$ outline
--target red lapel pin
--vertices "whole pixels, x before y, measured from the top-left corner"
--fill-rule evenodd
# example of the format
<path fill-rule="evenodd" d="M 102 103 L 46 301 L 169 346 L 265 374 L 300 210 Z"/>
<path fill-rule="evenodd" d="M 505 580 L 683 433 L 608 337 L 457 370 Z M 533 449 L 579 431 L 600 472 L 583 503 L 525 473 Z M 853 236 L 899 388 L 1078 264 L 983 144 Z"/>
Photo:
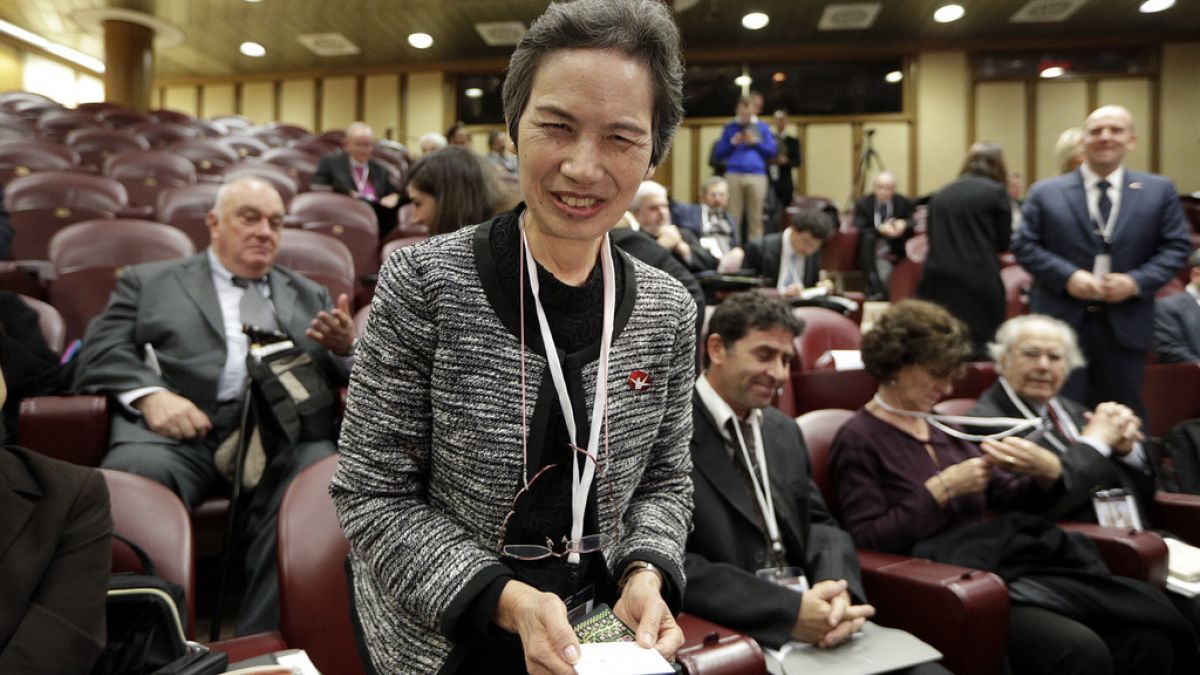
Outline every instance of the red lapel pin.
<path fill-rule="evenodd" d="M 643 392 L 649 389 L 652 379 L 650 375 L 644 371 L 640 370 L 634 370 L 629 375 L 627 379 L 627 384 L 629 388 L 636 392 Z"/>

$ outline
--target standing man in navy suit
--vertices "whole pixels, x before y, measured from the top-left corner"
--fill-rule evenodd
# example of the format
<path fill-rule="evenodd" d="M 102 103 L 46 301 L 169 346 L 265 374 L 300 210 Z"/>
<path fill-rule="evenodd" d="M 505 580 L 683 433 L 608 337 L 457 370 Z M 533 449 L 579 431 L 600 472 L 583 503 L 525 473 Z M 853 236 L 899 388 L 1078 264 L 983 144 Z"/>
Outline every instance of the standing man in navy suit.
<path fill-rule="evenodd" d="M 1022 212 L 1023 222 L 1011 246 L 1020 264 L 1035 277 L 1030 310 L 1063 319 L 1077 331 L 1089 365 L 1075 372 L 1064 389 L 1064 395 L 1093 407 L 1104 401 L 1124 402 L 1145 418 L 1140 392 L 1144 374 L 1145 351 L 1153 344 L 1154 293 L 1183 266 L 1190 250 L 1187 225 L 1172 182 L 1161 176 L 1127 171 L 1122 164 L 1126 153 L 1136 145 L 1136 135 L 1131 114 L 1121 106 L 1103 106 L 1087 117 L 1083 143 L 1085 163 L 1075 172 L 1037 182 L 1030 191 Z"/>

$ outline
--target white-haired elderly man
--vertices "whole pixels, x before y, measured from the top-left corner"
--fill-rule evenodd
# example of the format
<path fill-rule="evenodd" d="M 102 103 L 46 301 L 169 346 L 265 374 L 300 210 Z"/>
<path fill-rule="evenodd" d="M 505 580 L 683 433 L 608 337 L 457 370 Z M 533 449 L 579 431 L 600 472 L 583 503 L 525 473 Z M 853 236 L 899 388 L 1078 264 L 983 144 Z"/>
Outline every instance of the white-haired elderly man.
<path fill-rule="evenodd" d="M 1002 324 L 989 348 L 998 366 L 1000 376 L 966 414 L 979 417 L 1044 418 L 1044 428 L 1004 440 L 1016 469 L 1050 465 L 1060 473 L 1062 496 L 1044 515 L 1050 518 L 1097 522 L 1092 496 L 1099 490 L 1122 487 L 1135 497 L 1144 520 L 1156 486 L 1141 437 L 1141 419 L 1127 406 L 1113 402 L 1101 403 L 1090 415 L 1081 404 L 1058 395 L 1071 370 L 1084 366 L 1084 358 L 1073 330 L 1066 323 L 1048 316 L 1035 314 L 1013 318 Z M 994 432 L 995 428 L 978 431 Z"/>
<path fill-rule="evenodd" d="M 638 229 L 652 237 L 682 263 L 693 273 L 717 269 L 719 260 L 703 247 L 693 230 L 678 227 L 672 223 L 667 189 L 659 183 L 647 180 L 642 182 L 630 206 L 630 212 L 638 224 Z"/>

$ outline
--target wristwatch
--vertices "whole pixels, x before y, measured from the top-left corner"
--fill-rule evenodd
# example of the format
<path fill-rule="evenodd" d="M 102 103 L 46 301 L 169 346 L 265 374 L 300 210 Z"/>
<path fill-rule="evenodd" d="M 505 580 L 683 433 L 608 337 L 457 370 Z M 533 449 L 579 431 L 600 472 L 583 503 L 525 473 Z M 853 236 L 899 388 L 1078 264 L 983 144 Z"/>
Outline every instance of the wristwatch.
<path fill-rule="evenodd" d="M 638 560 L 630 562 L 625 568 L 619 580 L 617 586 L 619 592 L 623 590 L 629 579 L 635 574 L 642 571 L 650 571 L 659 575 L 660 581 L 664 581 L 664 576 L 661 570 L 649 562 Z"/>

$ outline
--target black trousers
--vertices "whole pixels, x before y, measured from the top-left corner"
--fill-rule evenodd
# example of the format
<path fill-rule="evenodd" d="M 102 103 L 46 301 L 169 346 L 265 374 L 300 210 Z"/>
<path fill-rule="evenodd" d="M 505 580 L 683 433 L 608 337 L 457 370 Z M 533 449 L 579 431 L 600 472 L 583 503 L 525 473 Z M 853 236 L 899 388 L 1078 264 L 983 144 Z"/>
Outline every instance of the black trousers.
<path fill-rule="evenodd" d="M 1076 326 L 1081 347 L 1087 360 L 1087 367 L 1075 370 L 1065 384 L 1063 392 L 1067 397 L 1082 402 L 1091 410 L 1101 402 L 1115 401 L 1128 406 L 1146 422 L 1147 418 L 1141 395 L 1141 390 L 1144 378 L 1145 350 L 1128 349 L 1120 346 L 1103 307 L 1097 307 L 1097 311 L 1088 311 L 1081 326 Z"/>
<path fill-rule="evenodd" d="M 1008 662 L 1013 675 L 1093 675 L 1150 673 L 1168 673 L 1172 671 L 1174 648 L 1170 637 L 1162 631 L 1135 625 L 1116 626 L 1098 631 L 1072 619 L 1045 609 L 1014 604 L 1010 610 L 1010 629 L 1007 651 Z"/>
<path fill-rule="evenodd" d="M 276 454 L 269 462 L 251 498 L 245 521 L 245 572 L 247 583 L 238 619 L 236 634 L 245 635 L 277 629 L 279 622 L 279 593 L 276 563 L 276 523 L 280 504 L 287 487 L 300 471 L 337 450 L 332 440 L 303 442 Z M 160 435 L 154 442 L 146 441 L 113 444 L 102 463 L 102 467 L 141 475 L 164 485 L 176 493 L 190 510 L 211 494 L 228 494 L 231 487 L 213 463 L 213 453 L 220 442 L 238 427 L 241 403 L 235 401 L 220 405 L 212 417 L 213 429 L 204 439 L 186 444 Z"/>

